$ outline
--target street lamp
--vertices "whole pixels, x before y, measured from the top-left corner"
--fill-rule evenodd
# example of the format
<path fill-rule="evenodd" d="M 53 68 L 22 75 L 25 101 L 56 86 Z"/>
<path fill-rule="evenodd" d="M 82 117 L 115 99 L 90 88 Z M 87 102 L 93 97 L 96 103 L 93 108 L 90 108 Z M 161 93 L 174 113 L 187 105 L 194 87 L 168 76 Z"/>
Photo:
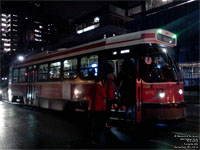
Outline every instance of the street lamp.
<path fill-rule="evenodd" d="M 24 56 L 18 56 L 18 60 L 21 61 L 25 60 L 24 59 Z"/>

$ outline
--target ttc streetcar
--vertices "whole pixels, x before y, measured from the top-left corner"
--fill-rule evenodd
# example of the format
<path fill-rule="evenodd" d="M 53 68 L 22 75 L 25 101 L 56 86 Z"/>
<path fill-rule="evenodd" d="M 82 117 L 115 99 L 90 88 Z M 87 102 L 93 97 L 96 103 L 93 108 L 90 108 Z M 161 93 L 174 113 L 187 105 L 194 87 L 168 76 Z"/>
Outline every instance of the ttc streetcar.
<path fill-rule="evenodd" d="M 177 39 L 176 35 L 168 31 L 160 29 L 152 29 L 121 35 L 87 43 L 76 47 L 59 49 L 52 53 L 42 52 L 28 57 L 22 62 L 17 62 L 10 67 L 9 86 L 8 94 L 9 96 L 9 101 L 16 102 L 20 102 L 25 104 L 43 108 L 61 111 L 65 110 L 69 110 L 73 111 L 78 110 L 87 110 L 89 98 L 89 93 L 91 86 L 97 76 L 105 77 L 107 72 L 107 64 L 110 64 L 113 68 L 113 73 L 117 79 L 122 67 L 123 61 L 126 59 L 131 59 L 135 66 L 136 82 L 136 91 L 132 91 L 136 93 L 136 109 L 135 114 L 136 118 L 136 122 L 141 122 L 145 120 L 175 120 L 187 117 L 186 116 L 186 109 L 184 101 L 183 80 L 181 73 L 173 57 L 175 47 L 177 43 Z"/>

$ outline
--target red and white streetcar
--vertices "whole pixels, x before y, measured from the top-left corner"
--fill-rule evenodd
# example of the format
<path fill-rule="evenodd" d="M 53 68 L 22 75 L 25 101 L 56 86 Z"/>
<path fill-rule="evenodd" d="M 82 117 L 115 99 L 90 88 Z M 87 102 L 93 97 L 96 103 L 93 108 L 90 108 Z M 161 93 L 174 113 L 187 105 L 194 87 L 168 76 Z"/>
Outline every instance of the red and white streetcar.
<path fill-rule="evenodd" d="M 183 80 L 179 69 L 172 55 L 174 51 L 173 47 L 177 45 L 177 39 L 176 35 L 168 31 L 160 29 L 152 29 L 148 30 L 111 37 L 67 49 L 59 49 L 55 52 L 51 53 L 43 52 L 30 56 L 22 62 L 15 63 L 10 69 L 9 91 L 8 92 L 10 101 L 20 101 L 28 105 L 33 105 L 37 107 L 62 111 L 66 109 L 74 110 L 79 109 L 87 109 L 88 100 L 90 88 L 94 81 L 95 77 L 99 76 L 104 77 L 106 73 L 106 69 L 108 62 L 113 68 L 113 72 L 117 79 L 117 77 L 121 70 L 124 59 L 128 58 L 132 60 L 136 67 L 136 92 L 136 106 L 136 122 L 140 122 L 144 120 L 175 120 L 187 117 L 186 116 L 183 89 Z"/>

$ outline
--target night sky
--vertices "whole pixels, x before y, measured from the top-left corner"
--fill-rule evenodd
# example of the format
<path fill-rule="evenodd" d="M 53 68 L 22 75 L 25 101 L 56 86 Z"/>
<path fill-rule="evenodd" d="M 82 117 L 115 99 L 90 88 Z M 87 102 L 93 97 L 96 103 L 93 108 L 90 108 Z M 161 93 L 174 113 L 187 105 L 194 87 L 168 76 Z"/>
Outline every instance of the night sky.
<path fill-rule="evenodd" d="M 35 7 L 35 11 L 37 12 L 41 12 L 41 15 L 45 15 L 52 16 L 50 15 L 62 17 L 64 19 L 75 19 L 81 16 L 85 15 L 94 11 L 108 4 L 112 3 L 116 3 L 116 1 L 38 1 L 41 5 L 42 4 L 40 8 Z M 28 9 L 27 5 L 27 1 L 3 1 L 2 3 L 1 1 L 1 6 L 2 12 L 6 12 L 4 11 L 10 12 L 14 12 L 26 15 L 27 13 L 27 15 L 31 14 L 30 9 Z M 37 1 L 34 1 L 35 2 L 37 3 Z"/>
<path fill-rule="evenodd" d="M 63 16 L 74 19 L 81 16 L 94 11 L 111 2 L 106 2 L 98 1 L 94 2 L 88 1 L 82 2 L 74 1 L 76 2 L 66 1 L 65 2 L 61 1 L 62 2 L 46 2 L 44 5 L 44 12 L 48 14 L 52 14 L 54 15 L 56 14 L 60 16 Z"/>

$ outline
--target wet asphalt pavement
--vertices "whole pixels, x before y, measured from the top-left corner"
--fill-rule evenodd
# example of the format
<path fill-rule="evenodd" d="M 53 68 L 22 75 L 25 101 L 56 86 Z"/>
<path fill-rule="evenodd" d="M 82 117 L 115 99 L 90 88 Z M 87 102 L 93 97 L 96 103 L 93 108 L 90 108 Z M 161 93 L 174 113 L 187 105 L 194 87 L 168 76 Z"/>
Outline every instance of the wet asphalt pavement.
<path fill-rule="evenodd" d="M 106 128 L 105 132 L 101 135 L 100 139 L 96 144 L 92 144 L 88 136 L 88 130 L 87 113 L 82 113 L 68 114 L 68 115 L 58 112 L 20 105 L 18 104 L 12 104 L 0 101 L 0 149 L 75 149 L 73 148 L 84 149 L 102 148 L 123 149 L 127 148 L 136 149 L 176 149 L 180 148 L 187 149 L 199 147 L 199 116 L 190 116 L 183 122 L 175 123 L 175 122 L 155 124 L 149 124 L 145 123 L 141 124 L 118 122 L 113 122 L 111 128 Z M 199 109 L 199 105 L 189 106 L 190 109 Z"/>

